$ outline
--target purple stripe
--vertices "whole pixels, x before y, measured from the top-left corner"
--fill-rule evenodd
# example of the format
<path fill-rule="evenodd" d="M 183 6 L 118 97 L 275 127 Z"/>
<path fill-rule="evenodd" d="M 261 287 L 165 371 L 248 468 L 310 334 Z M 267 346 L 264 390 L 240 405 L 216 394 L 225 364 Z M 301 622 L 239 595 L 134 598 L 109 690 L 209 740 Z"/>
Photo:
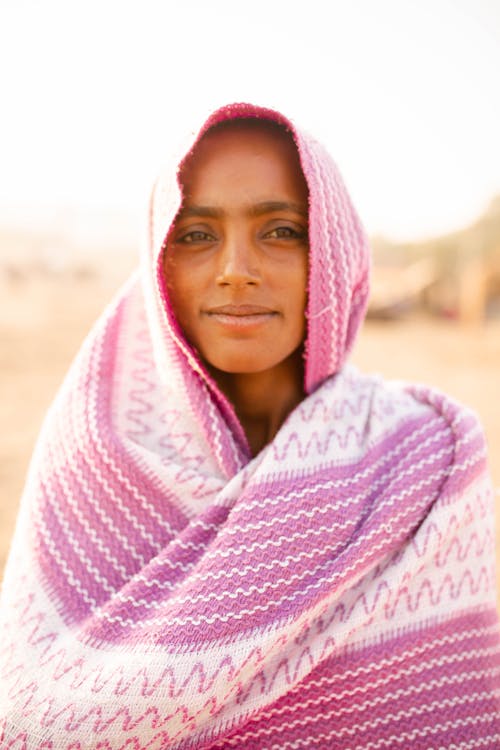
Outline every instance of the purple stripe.
<path fill-rule="evenodd" d="M 323 662 L 300 683 L 270 707 L 262 710 L 224 741 L 208 745 L 213 750 L 236 748 L 240 750 L 260 750 L 273 747 L 287 748 L 287 743 L 304 742 L 296 747 L 330 748 L 334 750 L 368 746 L 372 742 L 381 742 L 380 747 L 413 748 L 446 747 L 500 733 L 500 698 L 498 694 L 500 667 L 500 641 L 495 610 L 474 612 L 447 622 L 399 635 L 369 647 L 347 650 Z M 240 700 L 251 702 L 252 686 Z M 448 725 L 446 730 L 440 730 L 438 725 Z"/>

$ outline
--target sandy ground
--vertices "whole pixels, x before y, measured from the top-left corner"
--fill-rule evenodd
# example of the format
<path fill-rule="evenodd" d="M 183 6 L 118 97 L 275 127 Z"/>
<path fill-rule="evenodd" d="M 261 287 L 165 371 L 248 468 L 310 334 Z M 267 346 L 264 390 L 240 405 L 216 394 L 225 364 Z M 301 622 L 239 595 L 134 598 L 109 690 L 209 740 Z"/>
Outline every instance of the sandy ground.
<path fill-rule="evenodd" d="M 0 439 L 0 575 L 4 565 L 15 520 L 17 505 L 29 459 L 44 413 L 82 339 L 112 293 L 112 284 L 90 278 L 76 280 L 39 278 L 1 282 L 2 302 L 0 309 L 0 368 L 1 390 L 0 412 L 2 428 Z M 487 434 L 498 509 L 500 513 L 500 321 L 492 322 L 479 329 L 461 329 L 455 323 L 424 319 L 404 322 L 371 322 L 366 324 L 353 356 L 354 362 L 364 369 L 379 372 L 385 376 L 422 381 L 436 386 L 476 409 L 481 417 Z M 500 534 L 497 534 L 497 568 L 500 575 Z"/>

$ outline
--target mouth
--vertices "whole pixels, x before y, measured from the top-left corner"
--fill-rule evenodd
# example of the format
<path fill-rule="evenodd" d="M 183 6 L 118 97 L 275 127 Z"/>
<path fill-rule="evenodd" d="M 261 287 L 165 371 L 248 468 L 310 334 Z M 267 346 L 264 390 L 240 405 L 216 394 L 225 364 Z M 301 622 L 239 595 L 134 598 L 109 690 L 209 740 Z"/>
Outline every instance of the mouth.
<path fill-rule="evenodd" d="M 261 324 L 269 321 L 278 316 L 277 311 L 263 306 L 245 304 L 241 305 L 228 304 L 207 309 L 203 313 L 212 320 L 226 326 L 241 328 L 249 327 Z"/>

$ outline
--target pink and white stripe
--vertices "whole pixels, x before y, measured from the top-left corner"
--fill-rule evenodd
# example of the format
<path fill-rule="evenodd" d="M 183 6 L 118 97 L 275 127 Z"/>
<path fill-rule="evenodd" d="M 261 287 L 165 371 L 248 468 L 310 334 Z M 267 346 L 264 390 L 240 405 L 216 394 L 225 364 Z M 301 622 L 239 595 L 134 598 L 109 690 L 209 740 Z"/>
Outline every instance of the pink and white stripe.
<path fill-rule="evenodd" d="M 175 173 L 162 175 L 154 190 L 141 278 L 135 276 L 103 315 L 82 348 L 47 417 L 31 467 L 3 587 L 0 616 L 0 748 L 12 750 L 164 750 L 168 748 L 214 748 L 383 750 L 387 748 L 496 748 L 500 746 L 500 645 L 494 570 L 493 499 L 482 432 L 474 415 L 435 391 L 364 376 L 344 363 L 365 310 L 369 271 L 368 244 L 337 169 L 321 147 L 278 113 L 248 105 L 231 105 L 212 114 L 199 133 L 228 117 L 272 118 L 292 130 L 310 191 L 310 270 L 305 399 L 289 417 L 271 444 L 253 459 L 233 411 L 182 336 L 171 311 L 160 271 L 163 243 L 181 200 Z"/>

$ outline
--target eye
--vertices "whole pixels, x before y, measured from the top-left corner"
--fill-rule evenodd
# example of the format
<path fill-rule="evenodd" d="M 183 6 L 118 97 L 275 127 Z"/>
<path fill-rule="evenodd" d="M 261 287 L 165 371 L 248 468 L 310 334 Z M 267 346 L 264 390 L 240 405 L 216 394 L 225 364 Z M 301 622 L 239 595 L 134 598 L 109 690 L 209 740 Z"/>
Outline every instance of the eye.
<path fill-rule="evenodd" d="M 182 235 L 176 240 L 177 243 L 188 244 L 193 244 L 207 242 L 211 242 L 215 241 L 215 237 L 207 232 L 199 230 L 194 230 Z"/>
<path fill-rule="evenodd" d="M 265 233 L 265 238 L 274 239 L 303 239 L 307 236 L 303 231 L 300 231 L 289 226 L 279 226 Z"/>

